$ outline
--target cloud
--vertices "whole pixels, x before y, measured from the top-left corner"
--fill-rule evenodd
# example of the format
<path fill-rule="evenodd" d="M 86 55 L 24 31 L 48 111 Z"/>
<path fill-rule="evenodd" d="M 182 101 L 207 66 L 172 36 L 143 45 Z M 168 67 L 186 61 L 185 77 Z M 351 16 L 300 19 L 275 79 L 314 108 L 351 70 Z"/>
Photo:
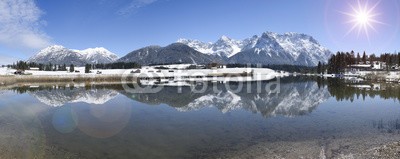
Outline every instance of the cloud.
<path fill-rule="evenodd" d="M 0 0 L 0 44 L 9 45 L 7 46 L 14 47 L 24 49 L 39 49 L 48 46 L 50 43 L 50 37 L 40 29 L 47 23 L 41 20 L 43 13 L 35 4 L 34 0 Z"/>
<path fill-rule="evenodd" d="M 157 1 L 158 0 L 132 0 L 128 5 L 124 7 L 117 11 L 117 14 L 123 16 L 128 16 L 137 12 L 139 9 L 151 4 Z"/>

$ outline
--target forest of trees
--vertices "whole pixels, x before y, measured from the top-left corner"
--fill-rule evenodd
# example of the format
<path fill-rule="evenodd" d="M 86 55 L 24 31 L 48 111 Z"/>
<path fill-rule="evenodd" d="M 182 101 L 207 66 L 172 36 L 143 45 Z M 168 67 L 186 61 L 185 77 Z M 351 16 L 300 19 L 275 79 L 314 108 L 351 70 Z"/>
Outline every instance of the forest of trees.
<path fill-rule="evenodd" d="M 247 67 L 258 68 L 269 68 L 275 70 L 279 70 L 289 72 L 306 73 L 315 73 L 317 69 L 316 68 L 316 67 L 307 66 L 291 65 L 267 65 L 245 64 L 227 64 L 227 68 L 243 68 Z"/>
<path fill-rule="evenodd" d="M 400 66 L 400 53 L 396 53 L 392 54 L 388 53 L 381 54 L 379 57 L 374 54 L 368 56 L 365 51 L 362 54 L 358 53 L 357 54 L 353 51 L 350 52 L 338 52 L 329 59 L 327 64 L 321 62 L 320 61 L 316 67 L 301 66 L 291 65 L 261 65 L 230 64 L 227 65 L 228 68 L 241 67 L 255 67 L 268 68 L 276 70 L 281 70 L 290 72 L 307 73 L 316 73 L 320 74 L 326 71 L 329 73 L 339 73 L 344 71 L 346 67 L 350 65 L 361 64 L 371 64 L 375 61 L 385 62 L 386 66 L 385 70 L 390 70 L 394 66 Z"/>
<path fill-rule="evenodd" d="M 94 64 L 93 67 L 95 69 L 128 69 L 137 68 L 141 68 L 141 65 L 137 63 L 133 62 L 116 62 L 116 63 L 100 64 Z"/>
<path fill-rule="evenodd" d="M 67 66 L 66 64 L 58 65 L 50 63 L 46 64 L 40 64 L 32 62 L 18 61 L 17 62 L 11 65 L 7 65 L 8 68 L 11 68 L 19 70 L 28 70 L 31 68 L 37 68 L 41 71 L 65 71 L 74 72 L 76 66 L 72 64 L 69 66 L 69 70 L 67 70 Z M 138 64 L 136 63 L 132 63 L 116 62 L 118 63 L 98 64 L 86 64 L 85 67 L 85 72 L 89 73 L 91 69 L 125 69 L 138 68 L 142 67 Z"/>
<path fill-rule="evenodd" d="M 378 61 L 386 63 L 386 68 L 382 68 L 387 71 L 391 70 L 392 66 L 400 66 L 400 53 L 393 53 L 395 54 L 385 53 L 378 56 L 374 54 L 368 56 L 364 51 L 362 54 L 352 51 L 350 52 L 338 52 L 329 59 L 327 64 L 319 62 L 317 66 L 313 67 L 306 66 L 288 65 L 258 65 L 254 64 L 250 65 L 244 64 L 227 64 L 227 68 L 242 67 L 253 67 L 268 68 L 276 70 L 280 70 L 289 72 L 308 73 L 316 73 L 320 74 L 326 71 L 329 73 L 339 73 L 344 72 L 345 68 L 350 65 L 361 64 L 369 64 L 373 65 L 373 61 Z M 74 65 L 70 65 L 68 71 L 66 64 L 58 65 L 50 63 L 46 64 L 40 64 L 32 62 L 18 61 L 11 65 L 7 65 L 8 68 L 12 68 L 20 70 L 27 70 L 31 68 L 37 68 L 44 71 L 67 71 L 74 72 Z M 138 64 L 133 62 L 126 63 L 124 62 L 115 62 L 117 63 L 97 64 L 85 64 L 85 72 L 87 73 L 94 69 L 126 69 L 139 68 L 142 66 Z"/>
<path fill-rule="evenodd" d="M 360 53 L 355 54 L 354 51 L 350 51 L 352 52 L 338 52 L 330 58 L 327 65 L 322 69 L 327 69 L 329 74 L 330 73 L 338 73 L 343 72 L 346 67 L 350 65 L 359 64 L 371 64 L 375 61 L 385 62 L 386 66 L 385 70 L 389 70 L 393 66 L 400 66 L 400 53 L 396 53 L 392 54 L 388 53 L 381 54 L 380 56 L 376 56 L 375 54 L 372 54 L 368 56 L 364 51 L 362 55 L 360 55 Z"/>

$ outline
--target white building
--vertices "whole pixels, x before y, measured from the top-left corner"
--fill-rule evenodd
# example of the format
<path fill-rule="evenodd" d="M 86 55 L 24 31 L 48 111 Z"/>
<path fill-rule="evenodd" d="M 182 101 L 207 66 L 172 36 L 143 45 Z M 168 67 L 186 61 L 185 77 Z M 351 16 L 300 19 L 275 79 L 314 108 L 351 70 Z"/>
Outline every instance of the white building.
<path fill-rule="evenodd" d="M 379 70 L 387 68 L 386 67 L 386 63 L 385 62 L 377 61 L 373 61 L 372 68 L 374 70 Z"/>

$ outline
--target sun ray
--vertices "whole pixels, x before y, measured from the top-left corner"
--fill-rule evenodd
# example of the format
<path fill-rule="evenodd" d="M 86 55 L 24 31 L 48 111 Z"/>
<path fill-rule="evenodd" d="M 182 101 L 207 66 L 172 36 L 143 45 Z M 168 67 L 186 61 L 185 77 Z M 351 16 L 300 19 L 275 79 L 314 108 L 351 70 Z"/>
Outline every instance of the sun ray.
<path fill-rule="evenodd" d="M 371 23 L 372 22 L 384 25 L 389 25 L 387 24 L 377 20 L 371 19 Z"/>
<path fill-rule="evenodd" d="M 358 25 L 357 24 L 358 28 L 357 38 L 359 38 L 361 31 L 363 28 L 363 26 L 362 25 Z"/>
<path fill-rule="evenodd" d="M 350 33 L 354 31 L 354 29 L 355 29 L 359 26 L 357 25 L 353 25 L 351 29 L 344 35 L 346 36 L 350 34 Z"/>
<path fill-rule="evenodd" d="M 375 9 L 381 2 L 381 0 L 379 1 L 372 6 L 368 11 L 368 13 L 372 13 Z"/>
<path fill-rule="evenodd" d="M 378 32 L 374 26 L 372 24 L 368 23 L 368 26 L 373 30 L 374 30 L 375 33 L 379 33 Z"/>
<path fill-rule="evenodd" d="M 369 37 L 368 25 L 364 24 L 366 25 L 363 25 L 363 27 L 365 31 L 367 38 L 368 42 L 370 40 Z"/>

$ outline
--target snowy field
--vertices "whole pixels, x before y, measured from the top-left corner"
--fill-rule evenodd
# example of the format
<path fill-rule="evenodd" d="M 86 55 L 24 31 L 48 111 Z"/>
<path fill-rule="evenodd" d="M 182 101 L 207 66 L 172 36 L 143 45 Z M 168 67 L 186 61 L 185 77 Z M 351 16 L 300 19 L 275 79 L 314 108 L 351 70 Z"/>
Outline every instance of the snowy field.
<path fill-rule="evenodd" d="M 97 74 L 97 71 L 103 72 L 100 74 L 109 75 L 120 75 L 127 71 L 131 71 L 135 69 L 118 69 L 98 70 L 91 70 L 91 73 L 85 73 L 85 68 L 83 67 L 75 67 L 75 71 L 76 70 L 80 72 L 59 71 L 42 71 L 30 70 L 26 70 L 25 73 L 34 75 L 39 76 L 43 75 L 44 76 L 59 76 L 78 75 L 93 75 Z M 15 69 L 12 69 L 0 67 L 0 75 L 14 75 Z M 69 70 L 69 68 L 66 69 Z"/>
<path fill-rule="evenodd" d="M 134 74 L 137 75 L 144 76 L 150 74 L 164 76 L 169 76 L 204 75 L 216 74 L 231 73 L 244 73 L 244 72 L 248 73 L 252 72 L 255 74 L 268 75 L 281 76 L 288 75 L 288 73 L 280 73 L 270 69 L 264 68 L 230 68 L 208 69 L 197 69 L 183 70 L 169 69 L 160 70 L 153 67 L 145 67 L 141 69 L 140 74 Z M 85 67 L 75 67 L 75 70 L 80 72 L 58 71 L 44 71 L 30 70 L 26 70 L 25 73 L 34 75 L 39 76 L 43 75 L 48 76 L 58 76 L 79 75 L 96 75 L 98 71 L 105 75 L 121 75 L 125 73 L 131 73 L 129 72 L 139 70 L 137 69 L 97 69 L 91 70 L 91 73 L 85 73 Z M 13 75 L 16 70 L 14 69 L 4 68 L 0 67 L 0 75 Z M 66 69 L 69 70 L 69 68 Z"/>
<path fill-rule="evenodd" d="M 3 67 L 0 67 L 0 75 L 13 75 L 16 70 Z"/>
<path fill-rule="evenodd" d="M 44 79 L 51 78 L 72 78 L 79 77 L 90 78 L 95 79 L 105 77 L 122 77 L 123 74 L 142 78 L 141 81 L 142 83 L 149 82 L 153 82 L 155 81 L 147 78 L 148 77 L 164 77 L 162 82 L 171 82 L 171 78 L 173 78 L 175 82 L 184 81 L 258 81 L 271 80 L 277 77 L 285 77 L 290 75 L 286 72 L 281 72 L 275 71 L 271 69 L 265 68 L 229 68 L 207 69 L 185 69 L 175 66 L 174 66 L 170 69 L 156 69 L 155 66 L 150 67 L 146 66 L 141 69 L 106 69 L 108 70 L 99 69 L 91 70 L 91 73 L 85 73 L 85 67 L 74 67 L 77 72 L 61 71 L 48 71 L 28 70 L 24 72 L 30 75 L 17 77 L 27 77 L 31 76 L 35 78 L 39 78 L 43 77 Z M 7 75 L 14 76 L 13 73 L 17 70 L 5 68 L 0 68 L 0 75 Z M 241 76 L 241 74 L 245 73 L 249 75 L 252 74 L 252 76 Z M 139 73 L 132 73 L 134 72 L 141 72 Z M 98 72 L 102 72 L 99 75 Z"/>
<path fill-rule="evenodd" d="M 126 71 L 131 71 L 127 69 L 113 69 L 103 70 L 99 69 L 91 70 L 91 73 L 85 73 L 85 68 L 83 67 L 75 67 L 75 70 L 80 72 L 59 71 L 40 71 L 28 70 L 24 72 L 29 73 L 30 73 L 33 75 L 41 75 L 52 76 L 50 75 L 59 76 L 78 75 L 96 75 L 98 70 L 99 72 L 100 70 L 101 74 L 108 75 L 120 75 L 124 73 Z M 69 70 L 69 68 L 66 69 Z"/>

